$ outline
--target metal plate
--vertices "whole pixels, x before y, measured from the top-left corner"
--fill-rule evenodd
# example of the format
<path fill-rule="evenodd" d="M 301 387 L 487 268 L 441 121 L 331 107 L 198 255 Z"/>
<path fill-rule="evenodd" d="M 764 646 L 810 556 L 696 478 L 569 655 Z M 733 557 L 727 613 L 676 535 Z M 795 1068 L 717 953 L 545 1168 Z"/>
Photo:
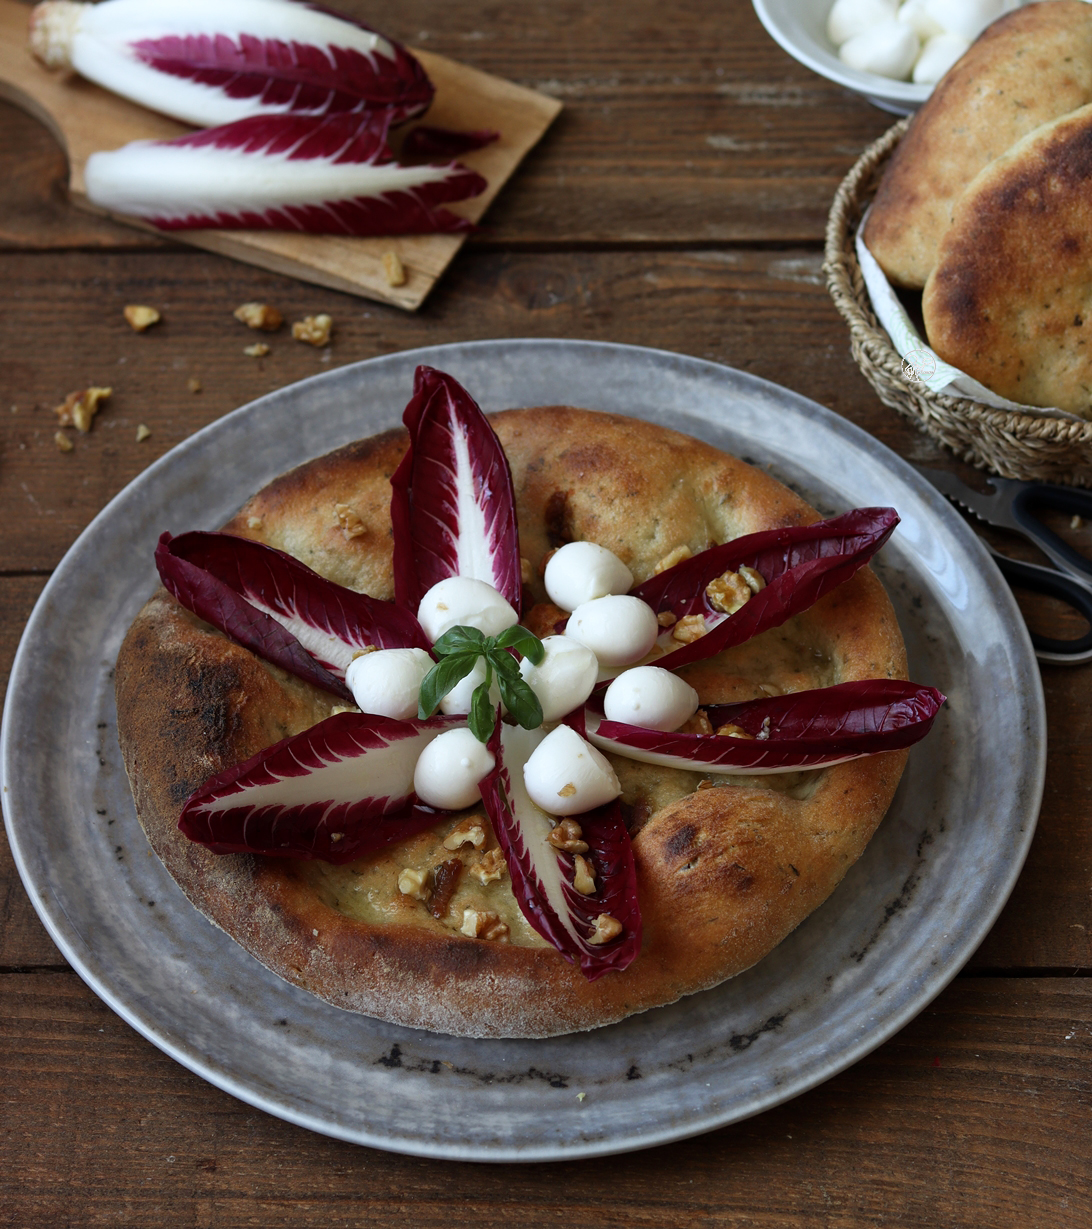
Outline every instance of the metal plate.
<path fill-rule="evenodd" d="M 97 517 L 56 570 L 34 611 L 16 659 L 6 706 L 0 767 L 8 835 L 26 888 L 53 939 L 86 982 L 134 1028 L 195 1072 L 253 1106 L 331 1136 L 411 1154 L 480 1161 L 569 1159 L 634 1149 L 693 1135 L 758 1113 L 828 1079 L 892 1035 L 937 995 L 981 941 L 1017 880 L 1043 793 L 1045 717 L 1037 665 L 1012 596 L 975 536 L 942 496 L 875 439 L 818 405 L 766 382 L 710 363 L 647 349 L 566 341 L 501 341 L 439 347 L 376 359 L 319 376 L 256 401 L 203 430 L 151 466 Z M 766 467 L 829 515 L 852 506 L 895 505 L 903 521 L 877 563 L 906 635 L 912 678 L 941 688 L 950 698 L 929 737 L 915 748 L 893 807 L 864 855 L 829 901 L 757 967 L 720 987 L 595 1032 L 542 1041 L 472 1041 L 388 1025 L 333 1008 L 276 978 L 194 910 L 151 852 L 137 822 L 116 743 L 112 673 L 123 632 L 156 583 L 152 557 L 159 532 L 216 527 L 253 491 L 293 464 L 398 422 L 421 361 L 450 371 L 487 409 L 567 403 L 641 417 L 690 433 Z"/>

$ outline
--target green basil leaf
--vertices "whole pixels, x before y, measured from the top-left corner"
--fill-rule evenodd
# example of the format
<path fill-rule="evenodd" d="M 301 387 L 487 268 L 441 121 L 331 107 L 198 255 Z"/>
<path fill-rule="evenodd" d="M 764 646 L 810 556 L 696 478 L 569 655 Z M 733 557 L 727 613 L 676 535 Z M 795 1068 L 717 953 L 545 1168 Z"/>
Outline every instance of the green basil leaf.
<path fill-rule="evenodd" d="M 540 701 L 531 688 L 522 678 L 511 679 L 503 675 L 498 675 L 498 683 L 502 700 L 509 712 L 524 729 L 535 729 L 543 723 L 543 713 Z"/>
<path fill-rule="evenodd" d="M 481 631 L 475 628 L 460 625 L 447 630 L 433 645 L 432 652 L 440 657 L 470 652 L 474 652 L 476 656 L 480 656 L 486 644 L 486 639 Z"/>
<path fill-rule="evenodd" d="M 419 719 L 426 719 L 436 713 L 442 699 L 467 675 L 473 670 L 479 655 L 476 649 L 468 653 L 446 656 L 430 670 L 423 680 L 420 689 L 418 715 Z"/>
<path fill-rule="evenodd" d="M 514 648 L 523 656 L 528 658 L 535 665 L 540 664 L 546 654 L 541 641 L 528 630 L 520 625 L 515 625 L 506 629 L 495 638 L 496 646 L 501 649 Z"/>
<path fill-rule="evenodd" d="M 488 743 L 493 733 L 497 717 L 497 712 L 490 699 L 489 692 L 490 688 L 489 681 L 484 681 L 473 692 L 470 711 L 468 715 L 468 724 L 471 731 L 480 742 Z"/>
<path fill-rule="evenodd" d="M 511 654 L 501 649 L 495 649 L 487 655 L 487 660 L 499 676 L 505 676 L 509 678 L 520 678 L 520 671 L 518 662 Z"/>

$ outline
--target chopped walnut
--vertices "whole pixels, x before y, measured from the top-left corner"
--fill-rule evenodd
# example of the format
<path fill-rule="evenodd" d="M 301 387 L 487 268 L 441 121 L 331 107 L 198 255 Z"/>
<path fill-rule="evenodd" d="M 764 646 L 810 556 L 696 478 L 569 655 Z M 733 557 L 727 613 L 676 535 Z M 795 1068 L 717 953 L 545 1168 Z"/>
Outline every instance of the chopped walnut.
<path fill-rule="evenodd" d="M 731 614 L 741 609 L 752 596 L 752 589 L 740 572 L 727 571 L 707 585 L 705 591 L 707 597 L 713 608 L 724 613 Z"/>
<path fill-rule="evenodd" d="M 767 715 L 764 719 L 759 732 L 755 737 L 759 740 L 769 740 L 771 732 L 771 719 Z"/>
<path fill-rule="evenodd" d="M 672 639 L 684 644 L 692 643 L 705 635 L 706 631 L 704 618 L 701 614 L 686 615 L 674 625 L 672 632 Z"/>
<path fill-rule="evenodd" d="M 576 891 L 584 895 L 592 895 L 596 890 L 594 865 L 587 859 L 577 853 L 574 857 L 574 871 L 573 886 Z"/>
<path fill-rule="evenodd" d="M 428 873 L 410 868 L 406 868 L 401 871 L 398 880 L 398 889 L 401 894 L 426 903 L 432 895 L 428 882 Z"/>
<path fill-rule="evenodd" d="M 524 585 L 528 585 L 532 582 L 534 573 L 529 560 L 522 556 L 520 558 L 521 580 Z"/>
<path fill-rule="evenodd" d="M 507 941 L 509 934 L 509 927 L 495 912 L 465 909 L 460 932 L 469 937 L 495 941 Z"/>
<path fill-rule="evenodd" d="M 571 782 L 564 785 L 561 789 L 557 791 L 558 797 L 565 798 L 572 797 L 577 793 L 577 788 L 575 784 Z"/>
<path fill-rule="evenodd" d="M 470 874 L 484 886 L 491 882 L 501 879 L 507 870 L 506 862 L 502 851 L 498 846 L 483 853 L 480 861 L 470 868 Z"/>
<path fill-rule="evenodd" d="M 692 717 L 680 727 L 678 732 L 697 735 L 709 735 L 713 734 L 713 728 L 707 714 L 704 709 L 699 708 Z"/>
<path fill-rule="evenodd" d="M 444 849 L 456 850 L 465 844 L 470 844 L 475 849 L 479 849 L 484 845 L 487 838 L 483 821 L 479 818 L 471 816 L 460 822 L 448 835 L 443 842 Z"/>
<path fill-rule="evenodd" d="M 703 778 L 698 784 L 697 791 L 705 791 L 711 789 L 716 788 L 716 784 L 711 778 Z"/>
<path fill-rule="evenodd" d="M 740 726 L 736 724 L 729 723 L 716 728 L 716 736 L 753 740 L 754 736 L 750 734 Z"/>
<path fill-rule="evenodd" d="M 743 577 L 752 592 L 756 594 L 766 587 L 766 581 L 762 574 L 755 569 L 743 564 L 738 570 L 738 574 Z"/>
<path fill-rule="evenodd" d="M 192 394 L 200 394 L 203 390 L 201 380 L 192 376 L 187 379 L 187 385 L 188 391 Z"/>
<path fill-rule="evenodd" d="M 404 266 L 397 252 L 393 250 L 388 250 L 383 253 L 382 260 L 384 275 L 388 284 L 393 287 L 402 286 L 407 282 L 407 276 Z"/>
<path fill-rule="evenodd" d="M 677 621 L 677 617 L 670 611 L 663 611 L 657 614 L 657 621 L 660 627 L 665 628 L 673 626 Z"/>
<path fill-rule="evenodd" d="M 555 848 L 566 852 L 582 854 L 588 852 L 589 846 L 582 838 L 582 830 L 578 822 L 572 819 L 564 819 L 548 833 L 547 840 Z"/>
<path fill-rule="evenodd" d="M 459 859 L 452 859 L 438 864 L 432 871 L 433 893 L 428 905 L 430 913 L 440 921 L 447 915 L 449 907 L 463 869 L 463 862 Z"/>
<path fill-rule="evenodd" d="M 325 346 L 330 340 L 333 323 L 332 318 L 327 314 L 323 313 L 318 315 L 305 317 L 302 321 L 295 322 L 292 326 L 292 335 L 295 340 L 317 347 Z"/>
<path fill-rule="evenodd" d="M 73 451 L 74 445 L 71 439 L 62 431 L 58 430 L 54 436 L 54 442 L 59 451 L 67 453 Z"/>
<path fill-rule="evenodd" d="M 620 922 L 609 914 L 600 914 L 595 920 L 595 931 L 587 940 L 590 944 L 601 945 L 610 942 L 622 933 L 623 928 Z"/>
<path fill-rule="evenodd" d="M 270 352 L 270 347 L 264 343 L 255 343 L 244 348 L 244 354 L 253 358 L 259 358 L 267 356 Z"/>
<path fill-rule="evenodd" d="M 335 512 L 344 536 L 347 541 L 367 534 L 367 527 L 360 515 L 351 505 L 343 503 L 335 503 Z"/>
<path fill-rule="evenodd" d="M 74 426 L 84 434 L 90 431 L 93 418 L 98 411 L 102 402 L 111 396 L 112 388 L 89 387 L 69 395 L 62 404 L 53 409 L 58 418 L 61 427 Z"/>
<path fill-rule="evenodd" d="M 262 528 L 263 524 L 263 518 L 259 516 L 249 516 L 246 523 L 248 528 L 252 530 L 257 530 Z"/>
<path fill-rule="evenodd" d="M 330 716 L 337 715 L 348 712 L 353 713 L 360 713 L 361 710 L 355 705 L 336 705 L 331 705 Z M 338 834 L 339 839 L 344 834 Z"/>
<path fill-rule="evenodd" d="M 252 329 L 268 332 L 273 332 L 279 329 L 283 323 L 283 317 L 277 309 L 267 304 L 256 302 L 248 302 L 238 307 L 233 314 L 235 319 Z"/>
<path fill-rule="evenodd" d="M 779 696 L 785 694 L 785 689 L 779 685 L 774 683 L 760 683 L 759 690 L 764 696 L 771 697 Z"/>
<path fill-rule="evenodd" d="M 139 424 L 136 431 L 136 442 L 142 442 L 151 436 L 151 430 L 144 424 Z"/>
<path fill-rule="evenodd" d="M 378 646 L 374 645 L 367 645 L 359 649 L 354 650 L 351 656 L 351 661 L 355 661 L 356 659 L 378 651 Z"/>
<path fill-rule="evenodd" d="M 130 305 L 123 309 L 124 318 L 133 330 L 137 332 L 142 332 L 160 321 L 161 315 L 156 309 L 148 306 Z"/>
<path fill-rule="evenodd" d="M 679 563 L 692 557 L 692 551 L 687 545 L 681 544 L 675 548 L 655 565 L 654 574 L 660 574 Z"/>

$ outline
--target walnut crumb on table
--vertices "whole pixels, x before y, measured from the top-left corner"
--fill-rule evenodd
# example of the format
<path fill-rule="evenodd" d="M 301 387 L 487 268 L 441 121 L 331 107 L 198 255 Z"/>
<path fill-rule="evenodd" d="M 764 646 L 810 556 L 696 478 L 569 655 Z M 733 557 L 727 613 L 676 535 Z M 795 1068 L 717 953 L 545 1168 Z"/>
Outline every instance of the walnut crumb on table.
<path fill-rule="evenodd" d="M 192 394 L 198 394 L 203 391 L 202 382 L 196 377 L 188 377 L 187 384 L 188 391 Z"/>
<path fill-rule="evenodd" d="M 279 329 L 283 323 L 283 317 L 277 309 L 267 304 L 256 302 L 250 302 L 240 305 L 233 313 L 235 319 L 253 329 L 269 332 L 273 332 Z"/>
<path fill-rule="evenodd" d="M 398 254 L 393 249 L 383 252 L 382 261 L 384 273 L 387 282 L 391 287 L 403 286 L 407 280 L 405 268 Z"/>
<path fill-rule="evenodd" d="M 82 433 L 90 432 L 92 420 L 102 404 L 112 393 L 112 388 L 89 387 L 69 395 L 62 404 L 54 408 L 54 412 L 57 416 L 61 427 L 73 426 Z"/>
<path fill-rule="evenodd" d="M 54 442 L 59 451 L 66 453 L 73 452 L 74 446 L 72 441 L 63 431 L 59 430 L 54 435 Z"/>
<path fill-rule="evenodd" d="M 150 429 L 144 424 L 139 424 L 136 431 L 136 438 L 137 442 L 142 442 L 150 437 L 151 433 Z"/>
<path fill-rule="evenodd" d="M 137 332 L 143 332 L 161 320 L 161 315 L 155 308 L 139 305 L 128 305 L 123 310 L 124 318 L 133 330 Z"/>
<path fill-rule="evenodd" d="M 315 316 L 309 316 L 300 321 L 294 322 L 292 326 L 292 335 L 295 340 L 319 347 L 324 346 L 329 342 L 333 325 L 332 318 L 327 314 L 323 313 Z"/>
<path fill-rule="evenodd" d="M 267 356 L 270 352 L 270 347 L 264 343 L 255 343 L 244 348 L 244 354 L 253 358 L 258 358 Z"/>

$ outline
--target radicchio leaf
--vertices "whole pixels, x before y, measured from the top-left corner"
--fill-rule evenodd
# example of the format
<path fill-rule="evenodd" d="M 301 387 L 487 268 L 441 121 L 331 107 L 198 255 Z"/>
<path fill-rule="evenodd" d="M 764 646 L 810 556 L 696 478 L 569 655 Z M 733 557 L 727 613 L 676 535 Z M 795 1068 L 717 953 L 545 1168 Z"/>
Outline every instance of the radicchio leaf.
<path fill-rule="evenodd" d="M 630 593 L 648 603 L 658 613 L 671 612 L 678 619 L 691 615 L 704 616 L 706 633 L 697 640 L 680 645 L 668 630 L 659 640 L 669 654 L 655 663 L 671 669 L 706 658 L 780 624 L 815 604 L 822 596 L 851 577 L 885 544 L 900 519 L 891 508 L 856 509 L 833 519 L 806 526 L 795 526 L 753 533 L 713 547 L 637 585 Z M 706 585 L 727 571 L 736 571 L 744 565 L 760 573 L 767 584 L 731 616 L 716 610 L 706 597 Z"/>
<path fill-rule="evenodd" d="M 480 194 L 488 186 L 482 176 L 458 164 L 405 166 L 394 161 L 387 145 L 387 121 L 385 115 L 333 115 L 324 117 L 261 115 L 165 141 L 137 141 L 113 151 L 94 153 L 87 161 L 85 179 L 89 198 L 104 208 L 145 219 L 161 229 L 275 229 L 360 236 L 469 231 L 474 224 L 440 206 Z"/>
<path fill-rule="evenodd" d="M 395 590 L 398 603 L 416 612 L 424 594 L 439 581 L 455 576 L 477 579 L 495 587 L 518 612 L 521 608 L 521 566 L 512 480 L 504 450 L 480 408 L 452 376 L 422 365 L 415 372 L 414 394 L 403 415 L 410 434 L 410 447 L 391 479 Z"/>
<path fill-rule="evenodd" d="M 403 162 L 439 158 L 454 158 L 466 153 L 482 148 L 498 139 L 500 134 L 494 130 L 456 131 L 420 125 L 414 128 L 406 134 L 400 149 L 400 157 Z"/>
<path fill-rule="evenodd" d="M 434 825 L 448 814 L 416 803 L 412 778 L 419 754 L 434 737 L 457 722 L 440 716 L 426 721 L 399 721 L 369 714 L 341 713 L 278 743 L 255 756 L 212 777 L 186 801 L 178 824 L 184 835 L 217 853 L 254 853 L 343 864 Z"/>
<path fill-rule="evenodd" d="M 556 849 L 545 839 L 556 821 L 531 802 L 523 782 L 523 765 L 544 734 L 542 730 L 529 731 L 499 723 L 489 746 L 495 760 L 494 770 L 479 783 L 485 808 L 506 858 L 515 897 L 529 924 L 571 962 L 577 962 L 589 982 L 612 970 L 624 970 L 640 953 L 642 929 L 632 848 L 618 801 L 574 817 L 579 823 L 595 870 L 596 892 L 586 897 L 573 888 L 574 861 L 572 855 Z M 624 927 L 617 938 L 600 946 L 589 942 L 600 914 L 609 914 Z"/>
<path fill-rule="evenodd" d="M 644 762 L 687 770 L 727 774 L 760 775 L 835 764 L 867 755 L 909 747 L 925 737 L 946 698 L 936 689 L 898 680 L 881 679 L 852 682 L 743 703 L 703 706 L 714 730 L 733 724 L 751 737 L 703 735 L 659 731 L 606 720 L 590 706 L 584 713 L 586 736 L 597 748 Z"/>
<path fill-rule="evenodd" d="M 262 544 L 229 534 L 193 531 L 173 538 L 168 532 L 161 536 L 155 561 L 164 585 L 185 607 L 259 655 L 306 680 L 351 700 L 343 679 L 354 654 L 365 648 L 429 648 L 428 640 L 411 612 L 328 581 L 289 555 Z"/>

